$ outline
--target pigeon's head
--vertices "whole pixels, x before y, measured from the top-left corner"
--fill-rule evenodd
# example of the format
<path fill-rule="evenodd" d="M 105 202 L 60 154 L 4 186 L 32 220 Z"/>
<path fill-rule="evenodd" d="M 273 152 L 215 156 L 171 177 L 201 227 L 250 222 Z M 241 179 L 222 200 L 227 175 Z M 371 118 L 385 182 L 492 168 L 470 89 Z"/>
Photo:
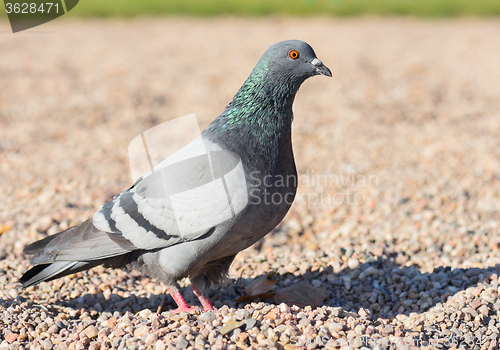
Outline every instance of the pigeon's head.
<path fill-rule="evenodd" d="M 315 52 L 309 44 L 299 40 L 290 40 L 277 43 L 269 47 L 260 60 L 267 66 L 267 68 L 272 75 L 280 75 L 291 79 L 301 83 L 306 79 L 315 75 L 324 75 L 330 77 L 332 76 L 330 69 L 325 66 L 316 56 Z"/>

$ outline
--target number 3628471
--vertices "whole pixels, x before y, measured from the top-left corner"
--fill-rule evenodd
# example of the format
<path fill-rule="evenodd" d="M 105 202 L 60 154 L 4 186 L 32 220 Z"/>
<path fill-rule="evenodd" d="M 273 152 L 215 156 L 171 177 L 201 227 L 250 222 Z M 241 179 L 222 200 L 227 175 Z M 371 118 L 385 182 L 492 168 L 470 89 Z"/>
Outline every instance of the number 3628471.
<path fill-rule="evenodd" d="M 26 14 L 31 13 L 47 13 L 54 12 L 59 13 L 58 3 L 42 3 L 39 5 L 35 3 L 6 3 L 6 11 L 8 14 L 13 13 L 17 14 L 22 13 Z"/>

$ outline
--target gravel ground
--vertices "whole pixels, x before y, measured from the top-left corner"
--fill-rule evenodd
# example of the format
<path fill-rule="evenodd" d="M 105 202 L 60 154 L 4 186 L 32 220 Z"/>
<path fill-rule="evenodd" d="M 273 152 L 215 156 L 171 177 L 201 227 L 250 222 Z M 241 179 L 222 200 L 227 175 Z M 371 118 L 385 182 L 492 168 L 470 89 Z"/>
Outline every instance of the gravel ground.
<path fill-rule="evenodd" d="M 419 348 L 497 349 L 500 311 L 499 287 L 500 133 L 500 40 L 500 20 L 423 21 L 408 19 L 358 19 L 348 20 L 271 18 L 261 20 L 176 18 L 121 21 L 54 21 L 29 33 L 7 34 L 8 24 L 1 21 L 0 103 L 0 348 L 25 349 L 195 349 L 275 348 L 412 349 Z M 131 184 L 127 158 L 127 144 L 140 132 L 169 119 L 196 112 L 202 128 L 219 114 L 270 43 L 297 37 L 312 44 L 321 60 L 332 69 L 333 79 L 315 78 L 305 82 L 295 102 L 294 145 L 301 183 L 297 200 L 283 223 L 265 239 L 238 255 L 230 271 L 230 284 L 209 293 L 217 312 L 172 315 L 168 310 L 176 306 L 169 296 L 164 313 L 156 314 L 164 286 L 134 272 L 98 268 L 21 291 L 17 280 L 30 264 L 22 252 L 23 245 L 91 217 L 98 207 Z M 180 282 L 188 303 L 197 304 L 188 280 Z"/>

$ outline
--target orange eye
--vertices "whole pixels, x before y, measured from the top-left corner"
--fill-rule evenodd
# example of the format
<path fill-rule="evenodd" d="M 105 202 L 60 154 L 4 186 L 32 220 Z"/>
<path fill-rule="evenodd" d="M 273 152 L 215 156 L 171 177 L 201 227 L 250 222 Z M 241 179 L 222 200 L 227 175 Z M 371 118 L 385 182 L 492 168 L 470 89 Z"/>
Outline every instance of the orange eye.
<path fill-rule="evenodd" d="M 295 60 L 299 58 L 299 52 L 296 50 L 291 50 L 288 55 L 291 59 Z"/>

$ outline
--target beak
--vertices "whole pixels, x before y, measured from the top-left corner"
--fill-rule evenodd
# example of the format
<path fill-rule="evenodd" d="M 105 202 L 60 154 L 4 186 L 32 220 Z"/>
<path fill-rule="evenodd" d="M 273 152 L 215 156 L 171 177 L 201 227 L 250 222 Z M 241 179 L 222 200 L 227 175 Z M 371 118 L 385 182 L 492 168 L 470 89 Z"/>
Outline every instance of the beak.
<path fill-rule="evenodd" d="M 319 75 L 324 75 L 330 77 L 332 77 L 332 74 L 329 68 L 324 65 L 319 59 L 315 58 L 311 61 L 311 63 L 315 68 L 316 66 L 316 74 Z"/>

